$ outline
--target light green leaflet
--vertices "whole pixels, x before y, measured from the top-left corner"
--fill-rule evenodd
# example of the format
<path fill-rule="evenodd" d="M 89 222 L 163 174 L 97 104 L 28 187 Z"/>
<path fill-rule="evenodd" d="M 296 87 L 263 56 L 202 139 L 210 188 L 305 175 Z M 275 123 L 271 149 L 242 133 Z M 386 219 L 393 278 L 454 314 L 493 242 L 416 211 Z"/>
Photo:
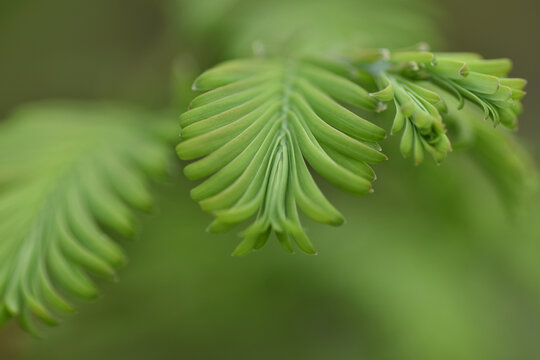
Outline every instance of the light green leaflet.
<path fill-rule="evenodd" d="M 448 112 L 447 100 L 451 93 L 458 101 L 457 109 L 462 109 L 466 100 L 480 106 L 484 113 L 484 118 L 492 121 L 494 125 L 500 124 L 512 130 L 517 127 L 517 117 L 522 109 L 520 101 L 525 94 L 523 90 L 526 84 L 526 80 L 506 77 L 511 69 L 511 62 L 507 59 L 484 60 L 478 54 L 464 53 L 434 53 L 426 51 L 406 50 L 396 52 L 374 51 L 354 54 L 347 60 L 362 68 L 371 70 L 379 89 L 373 96 L 384 102 L 391 102 L 395 104 L 396 114 L 392 129 L 393 134 L 403 131 L 400 149 L 405 158 L 412 154 L 417 164 L 423 161 L 425 151 L 431 154 L 437 162 L 441 162 L 452 148 L 445 131 L 444 118 Z M 422 84 L 427 83 L 427 87 Z"/>
<path fill-rule="evenodd" d="M 292 239 L 303 252 L 316 253 L 300 223 L 297 207 L 313 220 L 333 225 L 341 224 L 343 219 L 339 212 L 328 202 L 312 178 L 308 166 L 338 187 L 348 192 L 361 195 L 369 193 L 375 176 L 369 165 L 386 160 L 377 143 L 385 137 L 385 130 L 355 114 L 354 107 L 376 112 L 385 108 L 385 102 L 396 106 L 392 134 L 402 132 L 400 149 L 405 158 L 412 155 L 417 165 L 422 162 L 426 151 L 439 163 L 452 148 L 445 124 L 448 109 L 447 100 L 452 97 L 453 111 L 461 109 L 466 101 L 482 107 L 485 118 L 509 128 L 516 127 L 525 80 L 506 77 L 512 65 L 508 59 L 485 60 L 473 53 L 433 53 L 423 50 L 409 49 L 392 52 L 385 50 L 354 51 L 333 59 L 248 59 L 226 62 L 202 74 L 195 82 L 193 89 L 207 91 L 194 99 L 189 110 L 180 117 L 183 141 L 176 147 L 179 158 L 186 160 L 197 160 L 185 167 L 186 177 L 195 180 L 209 177 L 192 191 L 192 196 L 203 209 L 216 217 L 209 229 L 215 232 L 225 231 L 254 216 L 256 221 L 243 232 L 244 239 L 233 255 L 244 255 L 263 246 L 273 231 L 286 251 L 293 252 Z M 464 113 L 465 121 L 470 121 L 470 112 Z"/>
<path fill-rule="evenodd" d="M 147 177 L 163 176 L 168 167 L 167 134 L 171 127 L 162 127 L 162 121 L 151 122 L 144 112 L 123 106 L 70 104 L 40 104 L 24 108 L 16 112 L 3 124 L 0 134 L 0 234 L 0 323 L 18 315 L 24 328 L 35 335 L 34 316 L 53 326 L 57 321 L 56 313 L 69 312 L 73 310 L 65 299 L 64 292 L 83 298 L 94 298 L 99 294 L 85 270 L 107 277 L 115 277 L 115 268 L 124 264 L 124 253 L 111 239 L 108 232 L 130 237 L 134 232 L 133 215 L 129 207 L 147 210 L 152 206 L 151 198 L 146 189 Z"/>
<path fill-rule="evenodd" d="M 195 88 L 206 92 L 193 100 L 190 110 L 182 115 L 180 120 L 183 141 L 177 147 L 178 156 L 184 160 L 199 159 L 185 167 L 185 174 L 191 179 L 209 178 L 192 190 L 192 197 L 199 202 L 204 210 L 214 214 L 216 219 L 210 226 L 210 231 L 224 231 L 256 214 L 256 220 L 244 233 L 244 240 L 235 251 L 234 255 L 243 255 L 264 245 L 271 232 L 275 232 L 286 251 L 293 251 L 291 239 L 306 253 L 316 253 L 299 222 L 297 206 L 308 216 L 316 221 L 336 225 L 343 222 L 341 214 L 328 202 L 315 183 L 308 169 L 308 164 L 330 182 L 348 192 L 361 195 L 369 193 L 374 174 L 368 164 L 384 161 L 386 157 L 378 150 L 377 142 L 385 138 L 385 131 L 339 104 L 336 100 L 371 110 L 377 109 L 377 102 L 364 89 L 353 82 L 315 65 L 294 60 L 264 60 L 251 59 L 227 62 L 201 75 L 195 82 Z"/>

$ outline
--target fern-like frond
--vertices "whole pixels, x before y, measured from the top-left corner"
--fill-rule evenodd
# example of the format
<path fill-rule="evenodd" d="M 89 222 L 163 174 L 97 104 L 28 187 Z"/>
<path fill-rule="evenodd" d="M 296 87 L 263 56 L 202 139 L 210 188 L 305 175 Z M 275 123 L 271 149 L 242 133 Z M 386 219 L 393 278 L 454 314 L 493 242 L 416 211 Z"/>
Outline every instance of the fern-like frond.
<path fill-rule="evenodd" d="M 257 220 L 243 233 L 244 241 L 235 249 L 234 255 L 243 255 L 264 245 L 273 230 L 285 249 L 292 252 L 291 237 L 299 248 L 308 253 L 316 252 L 300 224 L 297 206 L 313 220 L 334 225 L 342 224 L 343 217 L 327 200 L 317 186 L 308 169 L 308 165 L 337 187 L 352 193 L 362 195 L 371 192 L 374 173 L 368 164 L 381 162 L 387 158 L 379 151 L 377 143 L 385 137 L 385 131 L 346 108 L 338 102 L 371 110 L 377 109 L 377 101 L 363 88 L 351 81 L 313 64 L 297 60 L 248 59 L 228 62 L 204 73 L 196 81 L 194 87 L 207 92 L 194 99 L 189 110 L 180 117 L 183 141 L 177 147 L 178 156 L 186 160 L 200 159 L 185 167 L 185 175 L 191 179 L 209 178 L 192 190 L 192 197 L 199 202 L 204 210 L 215 215 L 216 219 L 210 226 L 210 231 L 223 231 L 255 215 Z"/>
<path fill-rule="evenodd" d="M 494 125 L 501 124 L 510 129 L 516 128 L 518 116 L 522 107 L 520 101 L 525 94 L 523 90 L 526 84 L 526 80 L 507 77 L 512 63 L 507 59 L 498 59 L 490 60 L 482 59 L 480 55 L 471 53 L 434 53 L 421 49 L 390 52 L 386 50 L 376 51 L 360 51 L 352 54 L 347 60 L 355 66 L 372 74 L 379 90 L 371 95 L 381 101 L 395 104 L 396 113 L 392 133 L 403 132 L 401 143 L 401 152 L 406 157 L 413 154 L 416 163 L 422 162 L 425 151 L 429 152 L 437 162 L 441 162 L 452 148 L 445 131 L 444 116 L 450 111 L 462 109 L 466 101 L 474 103 L 483 110 L 484 118 L 491 120 Z M 451 95 L 458 100 L 457 105 L 452 101 L 453 107 L 449 109 L 446 100 Z M 466 119 L 471 114 L 463 112 Z"/>
<path fill-rule="evenodd" d="M 385 160 L 376 143 L 385 137 L 385 131 L 354 113 L 354 107 L 372 111 L 380 111 L 389 105 L 396 110 L 391 133 L 402 133 L 400 149 L 405 158 L 412 155 L 417 165 L 423 161 L 426 152 L 440 163 L 453 148 L 445 125 L 466 103 L 480 106 L 485 119 L 512 129 L 516 127 L 525 80 L 506 77 L 512 65 L 508 59 L 484 60 L 479 55 L 466 53 L 436 53 L 414 48 L 396 51 L 380 50 L 352 51 L 335 58 L 269 59 L 236 60 L 222 64 L 201 75 L 195 82 L 194 89 L 208 91 L 194 100 L 189 110 L 180 117 L 183 141 L 177 147 L 178 156 L 186 160 L 200 159 L 185 167 L 185 174 L 193 180 L 210 177 L 192 191 L 192 197 L 217 218 L 210 227 L 210 231 L 224 231 L 256 214 L 256 220 L 244 233 L 244 240 L 233 254 L 243 255 L 264 245 L 273 230 L 285 249 L 292 252 L 291 236 L 304 252 L 315 252 L 298 219 L 297 206 L 307 215 L 316 221 L 336 225 L 344 221 L 320 191 L 310 174 L 307 164 L 335 185 L 346 191 L 357 194 L 369 194 L 374 174 L 369 165 Z M 483 126 L 475 125 L 478 146 L 493 147 L 493 141 L 484 136 Z M 477 113 L 460 112 L 466 123 L 477 124 Z"/>
<path fill-rule="evenodd" d="M 152 204 L 146 185 L 148 177 L 162 176 L 168 168 L 167 141 L 166 133 L 171 129 L 160 120 L 148 116 L 139 110 L 112 105 L 64 104 L 53 103 L 28 106 L 17 111 L 3 124 L 0 134 L 0 244 L 0 321 L 19 316 L 24 328 L 35 334 L 33 317 L 37 317 L 49 324 L 57 323 L 57 313 L 72 311 L 72 307 L 65 299 L 64 291 L 88 300 L 97 296 L 97 289 L 86 272 L 111 277 L 115 277 L 115 269 L 125 263 L 123 251 L 110 237 L 110 232 L 130 237 L 135 231 L 131 207 L 147 211 Z"/>
<path fill-rule="evenodd" d="M 476 53 L 433 53 L 420 48 L 420 50 L 360 52 L 349 59 L 361 69 L 366 69 L 372 73 L 380 90 L 371 94 L 382 101 L 394 101 L 396 110 L 392 133 L 400 132 L 404 128 L 400 147 L 405 157 L 413 153 L 417 163 L 423 160 L 423 150 L 427 150 L 439 163 L 451 148 L 445 128 L 448 124 L 454 130 L 452 142 L 462 149 L 468 150 L 497 186 L 507 202 L 513 205 L 536 188 L 538 180 L 534 163 L 524 149 L 511 135 L 493 127 L 500 124 L 505 128 L 512 130 L 517 129 L 518 117 L 522 109 L 521 100 L 525 94 L 526 79 L 507 77 L 513 65 L 509 59 L 484 59 Z"/>

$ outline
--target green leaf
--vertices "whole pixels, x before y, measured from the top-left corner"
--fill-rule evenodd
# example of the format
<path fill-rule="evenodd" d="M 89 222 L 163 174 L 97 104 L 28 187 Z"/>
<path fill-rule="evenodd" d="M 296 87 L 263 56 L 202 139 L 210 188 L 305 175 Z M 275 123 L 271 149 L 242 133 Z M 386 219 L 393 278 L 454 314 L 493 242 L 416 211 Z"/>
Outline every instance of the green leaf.
<path fill-rule="evenodd" d="M 414 152 L 414 160 L 417 165 L 423 161 L 425 151 L 431 154 L 435 161 L 440 162 L 444 160 L 451 148 L 439 109 L 445 110 L 446 106 L 439 95 L 435 92 L 425 88 L 418 83 L 393 74 L 381 74 L 382 79 L 378 82 L 385 88 L 376 94 L 383 92 L 391 96 L 379 98 L 386 101 L 392 101 L 395 105 L 395 115 L 391 133 L 396 134 L 403 130 L 400 146 L 400 151 L 404 157 L 408 157 Z M 389 87 L 392 91 L 388 92 Z"/>
<path fill-rule="evenodd" d="M 461 53 L 434 53 L 423 51 L 396 51 L 389 54 L 388 59 L 383 58 L 374 60 L 367 66 L 376 78 L 379 90 L 371 95 L 382 101 L 391 101 L 395 97 L 404 116 L 409 117 L 416 113 L 415 125 L 420 128 L 430 123 L 422 112 L 440 119 L 440 113 L 444 113 L 449 109 L 436 92 L 428 91 L 423 87 L 418 85 L 418 81 L 430 81 L 455 95 L 459 99 L 458 108 L 463 108 L 465 98 L 478 105 L 484 112 L 484 117 L 491 120 L 495 125 L 501 123 L 505 127 L 513 129 L 517 127 L 517 116 L 521 109 L 520 101 L 526 93 L 522 90 L 527 83 L 524 79 L 505 78 L 513 65 L 509 59 L 498 59 L 486 60 L 475 54 Z M 358 63 L 358 58 L 354 56 L 348 59 L 350 63 Z M 413 96 L 409 100 L 407 93 Z M 397 85 L 402 85 L 404 92 Z M 367 64 L 359 64 L 361 68 Z M 439 153 L 436 157 L 443 158 Z M 398 79 L 391 82 L 392 78 Z"/>
<path fill-rule="evenodd" d="M 255 222 L 243 232 L 244 240 L 235 251 L 233 255 L 243 255 L 263 246 L 273 230 L 286 251 L 292 251 L 291 238 L 303 252 L 316 253 L 299 220 L 297 207 L 315 221 L 336 225 L 343 223 L 343 217 L 327 200 L 317 186 L 308 169 L 308 165 L 337 187 L 354 194 L 363 195 L 371 192 L 374 175 L 368 164 L 384 161 L 386 157 L 379 152 L 377 142 L 385 137 L 384 130 L 359 116 L 341 103 L 373 110 L 377 109 L 377 101 L 364 89 L 350 80 L 311 61 L 272 59 L 247 59 L 227 62 L 204 73 L 195 82 L 194 88 L 207 91 L 192 102 L 190 109 L 180 117 L 183 141 L 176 147 L 179 158 L 187 160 L 199 159 L 185 167 L 185 175 L 192 179 L 208 178 L 192 190 L 191 194 L 204 210 L 213 214 L 216 218 L 209 229 L 213 231 L 225 231 L 255 215 Z"/>
<path fill-rule="evenodd" d="M 460 101 L 459 107 L 463 107 L 463 98 L 468 99 L 482 108 L 484 112 L 484 117 L 492 120 L 495 125 L 502 123 L 505 127 L 513 129 L 517 127 L 517 110 L 520 106 L 519 101 L 525 94 L 523 90 L 526 82 L 520 79 L 505 78 L 513 65 L 509 59 L 498 59 L 488 60 L 478 57 L 463 55 L 460 62 L 459 55 L 444 54 L 436 58 L 436 63 L 424 69 L 432 77 L 432 81 L 445 89 L 454 93 Z M 448 64 L 461 62 L 469 71 L 457 77 L 440 69 L 446 69 Z"/>
<path fill-rule="evenodd" d="M 147 178 L 163 176 L 168 168 L 167 134 L 170 130 L 170 126 L 138 109 L 109 104 L 97 105 L 70 103 L 45 103 L 25 107 L 13 113 L 2 125 L 0 136 L 0 282 L 0 301 L 1 317 L 19 317 L 24 328 L 36 335 L 33 318 L 38 318 L 49 324 L 57 323 L 57 313 L 71 312 L 72 308 L 64 298 L 66 292 L 81 298 L 93 299 L 99 294 L 87 272 L 111 278 L 115 277 L 115 269 L 125 263 L 124 251 L 111 239 L 111 233 L 129 237 L 136 231 L 131 207 L 148 211 L 153 204 L 147 189 Z"/>
<path fill-rule="evenodd" d="M 445 78 L 452 79 L 457 79 L 457 80 L 465 78 L 469 73 L 470 71 L 465 61 L 461 61 L 453 59 L 441 58 L 426 68 L 431 72 Z"/>
<path fill-rule="evenodd" d="M 498 77 L 502 77 L 509 73 L 512 67 L 512 63 L 510 59 L 493 59 L 489 60 L 470 60 L 466 62 L 470 70 L 474 72 L 486 74 Z"/>
<path fill-rule="evenodd" d="M 523 90 L 527 82 L 523 79 L 505 78 L 513 65 L 509 59 L 484 60 L 478 54 L 460 53 L 434 53 L 420 49 L 389 51 L 386 56 L 363 58 L 352 52 L 345 56 L 344 62 L 355 65 L 361 70 L 368 70 L 375 79 L 378 91 L 370 93 L 372 97 L 384 102 L 391 102 L 395 104 L 396 112 L 392 129 L 392 135 L 404 130 L 400 147 L 403 156 L 407 157 L 414 153 L 414 159 L 417 164 L 423 160 L 425 151 L 429 151 L 438 163 L 443 160 L 451 149 L 451 145 L 446 133 L 443 117 L 450 109 L 439 93 L 443 88 L 457 97 L 457 110 L 463 108 L 466 99 L 478 105 L 484 111 L 484 118 L 489 119 L 496 125 L 500 123 L 511 130 L 517 126 L 517 119 L 522 107 L 520 101 L 525 94 Z M 430 82 L 439 86 L 433 88 Z"/>

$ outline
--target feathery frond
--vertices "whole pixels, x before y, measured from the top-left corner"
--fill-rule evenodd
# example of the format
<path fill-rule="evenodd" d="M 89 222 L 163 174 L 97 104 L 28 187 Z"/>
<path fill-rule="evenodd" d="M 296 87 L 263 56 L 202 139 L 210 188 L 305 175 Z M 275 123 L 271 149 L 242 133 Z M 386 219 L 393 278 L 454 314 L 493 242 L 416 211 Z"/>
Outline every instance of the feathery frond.
<path fill-rule="evenodd" d="M 361 51 L 351 54 L 347 61 L 362 69 L 369 71 L 380 89 L 371 95 L 383 102 L 391 102 L 395 104 L 396 112 L 392 133 L 403 132 L 401 143 L 401 152 L 406 157 L 413 154 L 416 164 L 422 162 L 425 151 L 429 152 L 437 162 L 441 162 L 452 148 L 446 133 L 443 118 L 449 110 L 446 99 L 440 96 L 442 91 L 448 97 L 447 91 L 458 99 L 457 110 L 463 108 L 466 100 L 479 106 L 483 109 L 485 119 L 490 119 L 494 125 L 500 124 L 512 130 L 517 127 L 517 117 L 521 111 L 520 101 L 525 94 L 523 90 L 526 84 L 526 80 L 507 77 L 512 63 L 507 59 L 484 60 L 478 54 L 466 53 L 431 53 L 421 46 L 420 50 L 387 51 Z"/>
<path fill-rule="evenodd" d="M 64 298 L 61 292 L 66 291 L 78 297 L 90 299 L 97 296 L 97 289 L 85 271 L 111 278 L 115 276 L 115 269 L 125 262 L 123 251 L 110 237 L 109 232 L 129 237 L 135 232 L 131 207 L 147 211 L 153 204 L 146 188 L 147 178 L 165 175 L 168 166 L 167 134 L 171 128 L 161 121 L 154 121 L 142 112 L 121 106 L 52 103 L 29 106 L 17 111 L 3 124 L 0 134 L 0 242 L 0 320 L 4 321 L 19 315 L 23 327 L 32 333 L 37 334 L 32 318 L 36 317 L 51 325 L 57 324 L 57 312 L 72 312 L 72 307 Z"/>
<path fill-rule="evenodd" d="M 380 112 L 388 103 L 395 107 L 395 117 L 391 133 L 402 133 L 400 149 L 405 157 L 413 155 L 416 164 L 422 163 L 426 151 L 438 162 L 442 162 L 452 147 L 444 123 L 467 102 L 481 106 L 485 119 L 512 129 L 516 126 L 525 80 L 506 77 L 511 67 L 509 59 L 485 60 L 476 54 L 454 53 L 432 53 L 423 48 L 394 51 L 382 50 L 353 51 L 336 58 L 296 58 L 239 60 L 227 62 L 204 73 L 195 82 L 194 89 L 207 91 L 192 102 L 190 110 L 182 115 L 180 121 L 183 141 L 177 147 L 179 158 L 186 160 L 200 159 L 184 168 L 186 176 L 194 180 L 210 177 L 192 191 L 192 196 L 204 210 L 215 215 L 216 219 L 210 226 L 210 231 L 225 231 L 256 214 L 256 221 L 243 233 L 244 239 L 233 254 L 243 255 L 264 245 L 273 230 L 286 251 L 292 251 L 291 236 L 304 252 L 315 253 L 299 221 L 297 206 L 313 220 L 338 226 L 344 219 L 322 194 L 311 176 L 305 161 L 317 172 L 343 190 L 360 195 L 369 193 L 375 175 L 369 165 L 386 160 L 377 143 L 385 137 L 385 131 L 354 113 L 354 107 Z M 466 122 L 477 121 L 470 112 L 461 112 Z"/>
<path fill-rule="evenodd" d="M 217 218 L 210 226 L 211 231 L 226 230 L 256 214 L 256 220 L 243 234 L 245 239 L 235 251 L 234 255 L 243 255 L 264 245 L 273 230 L 287 251 L 292 251 L 291 236 L 303 251 L 311 254 L 315 252 L 299 221 L 297 206 L 313 220 L 334 225 L 342 224 L 343 217 L 326 199 L 311 176 L 306 163 L 337 187 L 354 194 L 362 195 L 371 192 L 374 173 L 368 164 L 381 162 L 387 158 L 378 150 L 377 142 L 385 138 L 385 131 L 341 105 L 337 101 L 372 110 L 377 109 L 377 101 L 363 88 L 349 80 L 315 65 L 299 60 L 274 60 L 252 59 L 227 62 L 201 75 L 196 81 L 194 87 L 207 92 L 194 99 L 189 110 L 180 117 L 183 141 L 177 147 L 178 156 L 185 160 L 200 159 L 185 167 L 185 175 L 191 179 L 209 178 L 192 190 L 192 196 L 205 211 L 213 213 Z"/>

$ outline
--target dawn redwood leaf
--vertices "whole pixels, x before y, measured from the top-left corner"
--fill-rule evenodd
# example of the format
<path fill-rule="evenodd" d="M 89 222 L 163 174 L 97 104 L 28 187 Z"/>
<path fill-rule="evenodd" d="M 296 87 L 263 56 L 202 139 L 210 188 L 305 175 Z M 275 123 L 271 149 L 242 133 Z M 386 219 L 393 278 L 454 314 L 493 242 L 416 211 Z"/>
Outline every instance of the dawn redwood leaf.
<path fill-rule="evenodd" d="M 234 255 L 244 255 L 263 246 L 271 232 L 275 232 L 285 251 L 292 252 L 291 239 L 303 252 L 316 253 L 299 221 L 297 207 L 313 220 L 334 225 L 342 224 L 343 218 L 321 193 L 307 167 L 306 163 L 330 182 L 346 191 L 362 195 L 371 191 L 374 174 L 367 164 L 384 161 L 386 157 L 379 151 L 376 143 L 385 137 L 385 131 L 346 108 L 343 103 L 374 110 L 378 107 L 377 100 L 358 84 L 311 61 L 271 59 L 255 59 L 228 62 L 205 72 L 195 82 L 194 88 L 211 90 L 198 96 L 192 103 L 192 108 L 183 114 L 180 121 L 183 140 L 176 148 L 181 159 L 198 159 L 184 168 L 187 177 L 195 179 L 209 176 L 204 182 L 192 190 L 191 194 L 204 210 L 215 215 L 216 219 L 208 229 L 217 232 L 224 231 L 254 215 L 256 221 L 243 232 L 244 240 L 235 251 Z"/>
<path fill-rule="evenodd" d="M 33 318 L 38 318 L 50 325 L 57 324 L 56 313 L 65 313 L 73 310 L 61 294 L 67 292 L 77 297 L 91 299 L 98 295 L 98 291 L 86 271 L 110 278 L 115 278 L 115 270 L 126 261 L 123 252 L 107 233 L 130 235 L 134 233 L 132 207 L 148 211 L 153 203 L 147 189 L 147 179 L 165 174 L 168 167 L 168 144 L 174 132 L 169 123 L 146 113 L 140 109 L 108 104 L 94 105 L 79 103 L 43 103 L 25 107 L 13 113 L 2 125 L 0 136 L 0 166 L 2 177 L 0 192 L 0 311 L 3 318 L 19 317 L 23 327 L 38 336 Z"/>

